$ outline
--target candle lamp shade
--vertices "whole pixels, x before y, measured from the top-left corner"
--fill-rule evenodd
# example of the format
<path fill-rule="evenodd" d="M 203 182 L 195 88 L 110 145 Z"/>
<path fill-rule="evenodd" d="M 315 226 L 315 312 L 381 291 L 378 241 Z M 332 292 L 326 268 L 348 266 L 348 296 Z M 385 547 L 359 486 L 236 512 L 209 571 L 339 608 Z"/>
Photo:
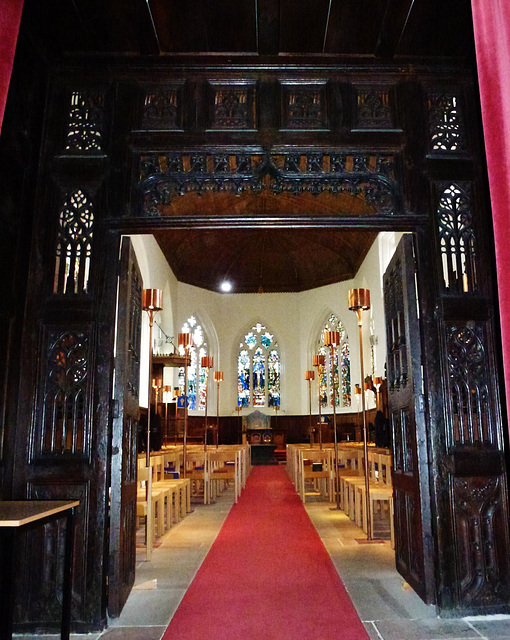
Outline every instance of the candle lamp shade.
<path fill-rule="evenodd" d="M 379 391 L 383 381 L 381 376 L 375 376 L 373 379 L 373 383 L 377 391 Z"/>
<path fill-rule="evenodd" d="M 312 370 L 309 370 L 305 371 L 305 380 L 310 380 L 310 381 L 315 379 L 315 372 Z"/>
<path fill-rule="evenodd" d="M 178 344 L 179 346 L 185 348 L 183 349 L 188 349 L 193 346 L 193 337 L 191 333 L 187 332 L 183 333 L 179 333 L 178 336 Z"/>
<path fill-rule="evenodd" d="M 323 336 L 324 334 L 324 342 L 325 346 L 331 347 L 334 346 L 338 346 L 340 342 L 340 333 L 337 331 L 333 331 L 325 330 Z"/>
<path fill-rule="evenodd" d="M 145 311 L 161 311 L 163 307 L 162 304 L 163 298 L 163 294 L 162 290 L 158 289 L 144 289 L 142 292 L 142 309 Z"/>
<path fill-rule="evenodd" d="M 313 356 L 313 365 L 314 367 L 323 366 L 325 365 L 325 356 L 322 354 L 318 354 Z"/>
<path fill-rule="evenodd" d="M 370 291 L 367 289 L 350 289 L 348 295 L 348 301 L 349 309 L 354 311 L 357 310 L 370 310 Z"/>
<path fill-rule="evenodd" d="M 218 383 L 223 381 L 223 372 L 221 371 L 215 371 L 214 374 L 214 378 L 217 383 L 218 381 Z"/>
<path fill-rule="evenodd" d="M 213 357 L 211 356 L 203 356 L 201 359 L 201 364 L 202 368 L 207 368 L 209 369 L 213 367 Z"/>

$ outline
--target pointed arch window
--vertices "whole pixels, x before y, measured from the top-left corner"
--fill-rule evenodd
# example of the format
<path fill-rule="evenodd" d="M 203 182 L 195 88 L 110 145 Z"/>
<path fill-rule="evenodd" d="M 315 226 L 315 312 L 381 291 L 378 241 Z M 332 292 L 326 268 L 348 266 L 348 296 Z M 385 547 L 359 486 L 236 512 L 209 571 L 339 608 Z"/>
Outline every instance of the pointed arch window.
<path fill-rule="evenodd" d="M 348 337 L 342 322 L 332 313 L 321 330 L 317 342 L 317 352 L 325 357 L 325 366 L 319 376 L 319 384 L 321 404 L 323 408 L 330 408 L 335 397 L 335 407 L 351 407 L 351 385 L 350 352 Z M 334 350 L 332 359 L 330 348 L 324 345 L 324 333 L 326 331 L 338 331 L 340 335 L 340 343 Z M 333 371 L 335 383 L 333 392 Z"/>
<path fill-rule="evenodd" d="M 238 358 L 238 373 L 237 384 L 238 406 L 245 407 L 271 407 L 280 406 L 280 356 L 278 346 L 273 334 L 269 333 L 261 323 L 257 323 L 245 334 L 244 341 L 240 343 Z"/>
<path fill-rule="evenodd" d="M 191 316 L 183 325 L 181 332 L 192 334 L 194 346 L 189 349 L 190 361 L 188 368 L 187 382 L 188 384 L 187 394 L 189 410 L 205 411 L 206 389 L 206 381 L 207 369 L 201 366 L 202 357 L 210 355 L 207 340 L 203 328 L 195 316 Z M 179 392 L 180 397 L 184 395 L 184 368 L 180 367 L 178 376 Z M 185 355 L 183 351 L 180 355 Z"/>

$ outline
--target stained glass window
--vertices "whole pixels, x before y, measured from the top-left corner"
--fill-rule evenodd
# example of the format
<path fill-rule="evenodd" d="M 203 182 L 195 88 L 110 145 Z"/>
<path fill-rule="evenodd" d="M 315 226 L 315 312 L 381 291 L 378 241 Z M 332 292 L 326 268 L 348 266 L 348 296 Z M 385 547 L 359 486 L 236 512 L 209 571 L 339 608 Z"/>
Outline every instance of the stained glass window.
<path fill-rule="evenodd" d="M 244 341 L 240 344 L 238 356 L 238 376 L 237 383 L 238 405 L 242 407 L 274 407 L 280 405 L 280 357 L 278 349 L 278 345 L 273 336 L 261 323 L 258 323 L 245 333 Z"/>
<path fill-rule="evenodd" d="M 334 399 L 336 407 L 346 407 L 351 406 L 350 354 L 348 339 L 345 329 L 341 321 L 337 319 L 335 315 L 331 314 L 321 331 L 318 340 L 318 347 L 317 352 L 325 356 L 325 366 L 319 376 L 321 406 L 324 408 L 331 407 Z M 340 335 L 340 344 L 334 349 L 332 358 L 330 348 L 324 345 L 324 339 L 323 335 L 325 330 L 332 331 L 338 331 Z"/>
<path fill-rule="evenodd" d="M 206 389 L 206 377 L 207 373 L 206 369 L 201 366 L 201 361 L 202 357 L 210 355 L 209 352 L 206 338 L 202 327 L 195 317 L 191 316 L 183 325 L 181 332 L 192 334 L 194 346 L 190 348 L 189 352 L 190 358 L 190 363 L 187 374 L 187 387 L 188 409 L 205 411 Z M 178 376 L 179 394 L 184 396 L 184 368 L 180 367 Z M 184 356 L 184 351 L 180 354 Z"/>

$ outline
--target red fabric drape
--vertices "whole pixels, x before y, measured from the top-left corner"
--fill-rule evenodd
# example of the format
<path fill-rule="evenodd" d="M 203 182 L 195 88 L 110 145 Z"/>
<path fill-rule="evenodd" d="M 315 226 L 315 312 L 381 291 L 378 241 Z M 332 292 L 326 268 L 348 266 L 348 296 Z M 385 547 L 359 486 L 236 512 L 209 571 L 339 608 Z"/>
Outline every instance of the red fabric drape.
<path fill-rule="evenodd" d="M 472 0 L 472 8 L 483 123 L 495 239 L 499 297 L 507 405 L 510 414 L 510 220 L 510 24 L 510 0 Z"/>
<path fill-rule="evenodd" d="M 0 0 L 0 132 L 2 124 L 14 57 L 23 5 L 23 0 Z"/>

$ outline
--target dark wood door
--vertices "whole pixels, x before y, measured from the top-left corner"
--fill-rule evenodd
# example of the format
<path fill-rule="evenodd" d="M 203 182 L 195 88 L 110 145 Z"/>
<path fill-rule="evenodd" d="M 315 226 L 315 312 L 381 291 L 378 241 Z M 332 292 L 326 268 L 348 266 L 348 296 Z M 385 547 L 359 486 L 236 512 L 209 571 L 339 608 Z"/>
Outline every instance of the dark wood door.
<path fill-rule="evenodd" d="M 139 417 L 139 382 L 142 280 L 130 238 L 122 238 L 119 278 L 115 364 L 115 376 L 112 418 L 111 481 L 110 505 L 108 609 L 110 617 L 118 617 L 133 585 L 135 574 L 136 546 L 135 542 L 136 528 L 136 490 L 137 436 Z"/>
<path fill-rule="evenodd" d="M 432 582 L 432 567 L 426 551 L 426 540 L 430 533 L 430 500 L 428 488 L 428 470 L 426 446 L 426 428 L 421 355 L 421 340 L 416 287 L 413 236 L 407 233 L 402 238 L 384 276 L 384 294 L 387 340 L 387 365 L 389 414 L 392 434 L 396 559 L 397 569 L 405 579 L 427 603 L 434 601 Z"/>

